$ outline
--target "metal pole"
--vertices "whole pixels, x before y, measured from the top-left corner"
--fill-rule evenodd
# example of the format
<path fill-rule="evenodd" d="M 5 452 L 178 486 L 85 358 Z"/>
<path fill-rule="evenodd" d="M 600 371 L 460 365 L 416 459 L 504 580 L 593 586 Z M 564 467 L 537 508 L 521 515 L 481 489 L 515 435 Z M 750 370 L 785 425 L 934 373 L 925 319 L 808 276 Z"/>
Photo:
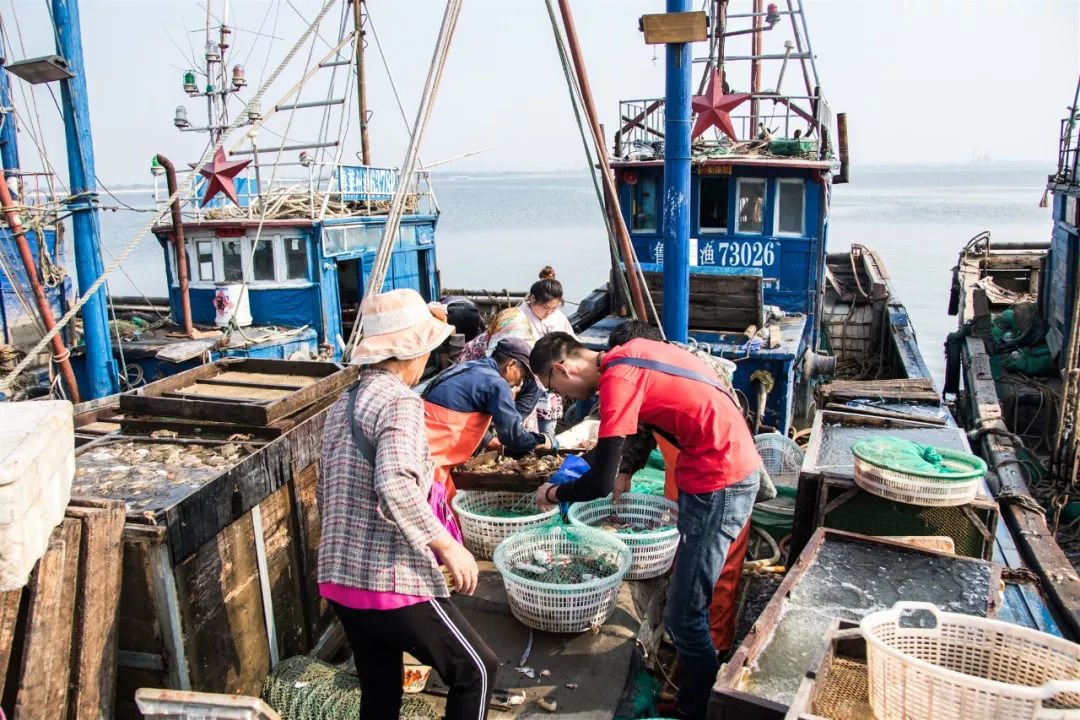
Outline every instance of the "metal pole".
<path fill-rule="evenodd" d="M 70 195 L 67 203 L 72 213 L 75 257 L 80 293 L 85 294 L 104 272 L 99 250 L 100 241 L 95 169 L 77 0 L 51 0 L 56 33 L 58 54 L 64 57 L 74 77 L 61 81 L 68 163 Z M 108 330 L 105 289 L 103 284 L 86 302 L 82 309 L 88 381 L 87 400 L 115 393 L 117 371 Z"/>
<path fill-rule="evenodd" d="M 169 159 L 159 153 L 156 160 L 165 170 L 169 196 L 174 197 L 171 207 L 171 216 L 173 227 L 173 237 L 181 304 L 184 333 L 190 338 L 195 338 L 191 317 L 189 291 L 188 266 L 185 245 L 184 230 L 180 207 L 180 199 L 177 193 L 177 181 L 175 168 Z"/>
<path fill-rule="evenodd" d="M 0 67 L 0 112 L 0 153 L 0 160 L 5 171 L 19 170 L 19 162 L 16 133 L 15 118 L 8 74 L 6 70 Z M 7 60 L 5 51 L 0 41 L 0 63 Z"/>
<path fill-rule="evenodd" d="M 750 129 L 749 137 L 752 138 L 756 136 L 759 120 L 759 101 L 756 95 L 760 92 L 762 72 L 761 62 L 759 58 L 762 54 L 762 8 L 763 0 L 754 0 L 752 25 L 753 29 L 752 40 L 751 57 L 755 59 L 751 60 L 751 88 Z"/>
<path fill-rule="evenodd" d="M 364 58 L 363 5 L 365 0 L 353 0 L 356 68 L 358 95 L 362 164 L 369 167 L 371 162 L 367 118 L 368 114 L 367 106 Z"/>
<path fill-rule="evenodd" d="M 663 211 L 664 247 L 663 278 L 663 326 L 667 339 L 686 343 L 688 336 L 689 296 L 689 214 L 691 151 L 690 145 L 691 117 L 690 89 L 692 78 L 691 45 L 687 43 L 669 43 L 666 47 L 665 145 Z M 674 13 L 691 11 L 690 0 L 667 0 L 667 12 Z"/>
<path fill-rule="evenodd" d="M 43 288 L 38 277 L 37 268 L 22 227 L 6 182 L 0 177 L 0 204 L 2 204 L 10 231 L 14 239 L 31 287 L 46 331 L 52 330 L 55 326 L 53 315 Z M 69 397 L 73 403 L 81 402 L 79 391 L 69 360 L 70 355 L 58 333 L 51 339 L 54 356 L 68 389 Z"/>
<path fill-rule="evenodd" d="M 599 127 L 598 117 L 580 48 L 569 0 L 558 0 L 568 44 L 578 82 L 579 90 L 593 135 L 604 186 L 605 201 L 611 209 L 611 216 L 616 222 L 616 231 L 621 252 L 625 261 L 627 277 L 634 309 L 641 320 L 648 321 L 642 294 L 642 289 L 635 269 L 634 252 L 619 204 L 605 142 Z"/>

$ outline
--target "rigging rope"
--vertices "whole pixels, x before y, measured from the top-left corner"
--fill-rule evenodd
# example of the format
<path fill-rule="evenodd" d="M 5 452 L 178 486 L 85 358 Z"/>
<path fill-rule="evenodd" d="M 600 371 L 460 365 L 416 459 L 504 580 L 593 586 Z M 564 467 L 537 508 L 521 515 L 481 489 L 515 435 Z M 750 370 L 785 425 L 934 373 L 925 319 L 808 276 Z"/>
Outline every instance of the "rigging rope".
<path fill-rule="evenodd" d="M 244 295 L 248 292 L 248 285 L 254 274 L 253 264 L 267 216 L 268 204 L 263 202 L 255 235 L 250 244 L 250 251 L 246 269 L 242 266 L 242 283 L 238 299 L 229 318 L 223 342 L 225 342 L 235 328 L 245 339 L 251 341 L 235 320 L 240 309 Z M 271 171 L 268 187 L 272 188 L 279 166 L 288 134 L 290 130 L 306 83 L 314 73 L 307 71 L 294 89 L 296 99 L 289 113 L 285 129 Z M 305 68 L 310 68 L 314 54 L 315 46 L 314 40 L 310 46 Z M 318 25 L 322 19 L 321 15 L 311 27 L 318 36 Z M 254 152 L 254 163 L 258 163 L 257 152 Z M 336 53 L 343 43 L 339 44 L 332 53 Z M 248 135 L 252 138 L 254 144 L 254 135 L 249 131 Z M 261 197 L 261 187 L 257 189 L 257 194 Z M 331 4 L 336 0 L 329 0 Z"/>
<path fill-rule="evenodd" d="M 170 210 L 171 202 L 183 196 L 186 201 L 193 196 L 197 173 L 191 172 L 183 188 L 179 188 L 138 232 L 132 240 L 70 309 L 11 372 L 0 380 L 0 392 L 9 389 L 17 376 L 32 362 L 34 357 L 65 327 L 105 282 L 108 277 L 138 245 L 153 226 L 159 222 Z M 277 78 L 314 31 L 313 25 L 307 28 L 293 47 L 253 97 L 249 104 L 260 101 L 266 90 Z M 237 115 L 215 143 L 206 148 L 196 167 L 203 166 L 218 148 L 222 147 L 226 139 L 241 123 L 246 115 L 242 113 Z M 336 0 L 326 0 L 314 23 L 320 22 Z"/>
<path fill-rule="evenodd" d="M 566 81 L 572 107 L 582 141 L 589 174 L 592 181 L 608 238 L 611 255 L 616 261 L 620 257 L 611 218 L 605 207 L 602 190 L 595 173 L 595 167 L 589 142 L 589 133 L 586 129 L 580 107 L 580 90 L 571 69 L 564 39 L 559 28 L 552 1 L 546 0 L 546 5 L 560 61 Z M 618 272 L 618 268 L 613 268 L 614 273 L 626 298 L 630 296 L 630 290 L 624 273 Z M 630 311 L 634 313 L 632 306 Z"/>
<path fill-rule="evenodd" d="M 399 172 L 398 183 L 365 291 L 365 297 L 381 291 L 397 237 L 406 198 L 414 180 L 420 146 L 427 128 L 462 5 L 462 0 L 448 0 L 417 114 L 403 166 Z M 360 323 L 358 318 L 352 329 L 347 349 L 350 354 L 359 336 Z"/>

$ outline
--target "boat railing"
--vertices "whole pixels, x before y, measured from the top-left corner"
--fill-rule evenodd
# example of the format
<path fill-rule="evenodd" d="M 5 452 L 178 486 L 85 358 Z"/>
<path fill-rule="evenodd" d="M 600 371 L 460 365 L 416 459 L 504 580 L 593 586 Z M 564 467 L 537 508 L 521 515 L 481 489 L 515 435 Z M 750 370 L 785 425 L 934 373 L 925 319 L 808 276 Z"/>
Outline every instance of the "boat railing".
<path fill-rule="evenodd" d="M 757 93 L 751 97 L 758 99 L 760 107 L 755 120 L 764 125 L 772 139 L 790 139 L 798 136 L 810 145 L 807 152 L 819 160 L 831 157 L 829 142 L 821 143 L 821 134 L 811 131 L 820 126 L 827 133 L 831 132 L 832 114 L 828 104 L 819 96 L 778 95 L 774 93 Z M 620 100 L 619 116 L 620 126 L 615 135 L 615 157 L 663 158 L 666 113 L 664 98 Z M 748 113 L 731 113 L 732 124 L 739 140 L 733 141 L 725 136 L 709 140 L 708 133 L 694 141 L 696 155 L 710 155 L 724 147 L 736 153 L 754 149 L 747 144 L 759 139 L 759 128 L 754 127 L 755 116 Z M 795 101 L 808 101 L 815 112 L 813 116 L 798 108 Z M 770 101 L 773 105 L 768 113 L 764 108 Z"/>
<path fill-rule="evenodd" d="M 17 170 L 4 170 L 4 176 L 17 208 L 22 216 L 22 223 L 28 230 L 55 225 L 57 218 L 64 214 L 63 203 L 68 201 L 66 194 L 57 194 L 55 177 L 54 173 Z M 6 219 L 0 218 L 0 226 L 7 227 Z M 75 198 L 69 200 L 74 203 Z"/>
<path fill-rule="evenodd" d="M 399 169 L 327 163 L 298 163 L 279 163 L 287 169 L 281 176 L 277 176 L 276 168 L 248 166 L 234 181 L 238 205 L 219 193 L 204 207 L 200 206 L 206 183 L 200 179 L 198 191 L 183 210 L 185 215 L 197 221 L 229 219 L 318 219 L 384 215 L 388 212 L 399 183 Z M 438 210 L 429 171 L 418 171 L 405 197 L 405 215 L 424 215 L 437 214 Z"/>
<path fill-rule="evenodd" d="M 1068 184 L 1080 184 L 1080 176 L 1077 171 L 1080 167 L 1080 133 L 1076 132 L 1077 126 L 1080 122 L 1080 107 L 1075 100 L 1068 117 L 1062 119 L 1059 143 L 1059 157 L 1056 175 L 1052 178 L 1052 182 Z M 1078 83 L 1077 95 L 1080 96 L 1080 83 Z"/>

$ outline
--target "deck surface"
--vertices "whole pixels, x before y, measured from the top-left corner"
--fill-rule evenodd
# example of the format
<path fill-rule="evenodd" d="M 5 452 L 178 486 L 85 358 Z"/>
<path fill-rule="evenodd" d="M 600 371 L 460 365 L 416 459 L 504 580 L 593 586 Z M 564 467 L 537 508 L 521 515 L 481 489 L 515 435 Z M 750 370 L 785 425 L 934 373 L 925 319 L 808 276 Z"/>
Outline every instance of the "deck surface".
<path fill-rule="evenodd" d="M 536 677 L 532 679 L 516 670 L 529 639 L 530 630 L 511 615 L 501 578 L 490 561 L 480 561 L 480 583 L 473 597 L 455 596 L 454 602 L 495 651 L 499 664 L 495 688 L 511 691 L 525 691 L 527 700 L 512 711 L 492 710 L 488 717 L 492 719 L 551 717 L 535 701 L 544 697 L 554 698 L 558 704 L 556 715 L 562 718 L 611 718 L 616 714 L 634 661 L 636 639 L 647 600 L 659 587 L 659 580 L 622 582 L 616 610 L 599 631 L 568 635 L 534 631 L 532 648 L 526 666 L 534 669 Z M 446 708 L 442 698 L 426 693 L 421 696 L 441 715 Z M 428 688 L 440 683 L 434 672 Z M 549 677 L 540 677 L 543 670 L 551 671 Z M 576 689 L 567 688 L 567 684 L 577 684 Z"/>

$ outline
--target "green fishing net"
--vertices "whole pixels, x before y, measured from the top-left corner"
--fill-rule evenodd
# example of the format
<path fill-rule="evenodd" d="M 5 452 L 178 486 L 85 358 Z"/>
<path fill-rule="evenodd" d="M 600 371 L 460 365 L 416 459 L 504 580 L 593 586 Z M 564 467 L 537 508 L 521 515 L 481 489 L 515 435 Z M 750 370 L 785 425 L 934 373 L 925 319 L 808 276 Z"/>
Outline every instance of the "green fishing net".
<path fill-rule="evenodd" d="M 264 681 L 262 697 L 284 720 L 353 720 L 360 717 L 360 686 L 357 676 L 336 667 L 305 655 L 284 659 Z M 399 717 L 408 720 L 435 720 L 438 716 L 433 707 L 419 697 L 407 694 L 403 698 Z"/>
<path fill-rule="evenodd" d="M 485 502 L 481 494 L 471 498 L 466 508 L 469 512 L 479 515 L 490 517 L 503 518 L 526 517 L 543 513 L 536 505 L 534 493 L 523 493 L 514 501 L 507 503 L 504 498 L 498 501 Z"/>
<path fill-rule="evenodd" d="M 659 450 L 654 450 L 650 455 L 645 467 L 638 471 L 632 478 L 632 491 L 646 494 L 664 496 L 665 470 L 664 458 Z"/>
<path fill-rule="evenodd" d="M 910 475 L 947 480 L 967 480 L 985 473 L 986 465 L 981 459 L 971 454 L 924 445 L 905 439 L 887 436 L 877 436 L 859 440 L 851 446 L 855 456 L 878 467 Z"/>
<path fill-rule="evenodd" d="M 499 545 L 494 556 L 495 565 L 501 573 L 509 573 L 535 582 L 558 585 L 573 585 L 612 576 L 630 565 L 630 550 L 611 534 L 591 528 L 563 525 L 560 517 L 553 522 L 539 528 L 524 530 L 516 533 Z"/>
<path fill-rule="evenodd" d="M 991 337 L 995 343 L 1000 344 L 1014 340 L 1020 332 L 1015 317 L 1014 311 L 1011 308 L 1004 311 L 994 318 L 991 327 Z"/>

